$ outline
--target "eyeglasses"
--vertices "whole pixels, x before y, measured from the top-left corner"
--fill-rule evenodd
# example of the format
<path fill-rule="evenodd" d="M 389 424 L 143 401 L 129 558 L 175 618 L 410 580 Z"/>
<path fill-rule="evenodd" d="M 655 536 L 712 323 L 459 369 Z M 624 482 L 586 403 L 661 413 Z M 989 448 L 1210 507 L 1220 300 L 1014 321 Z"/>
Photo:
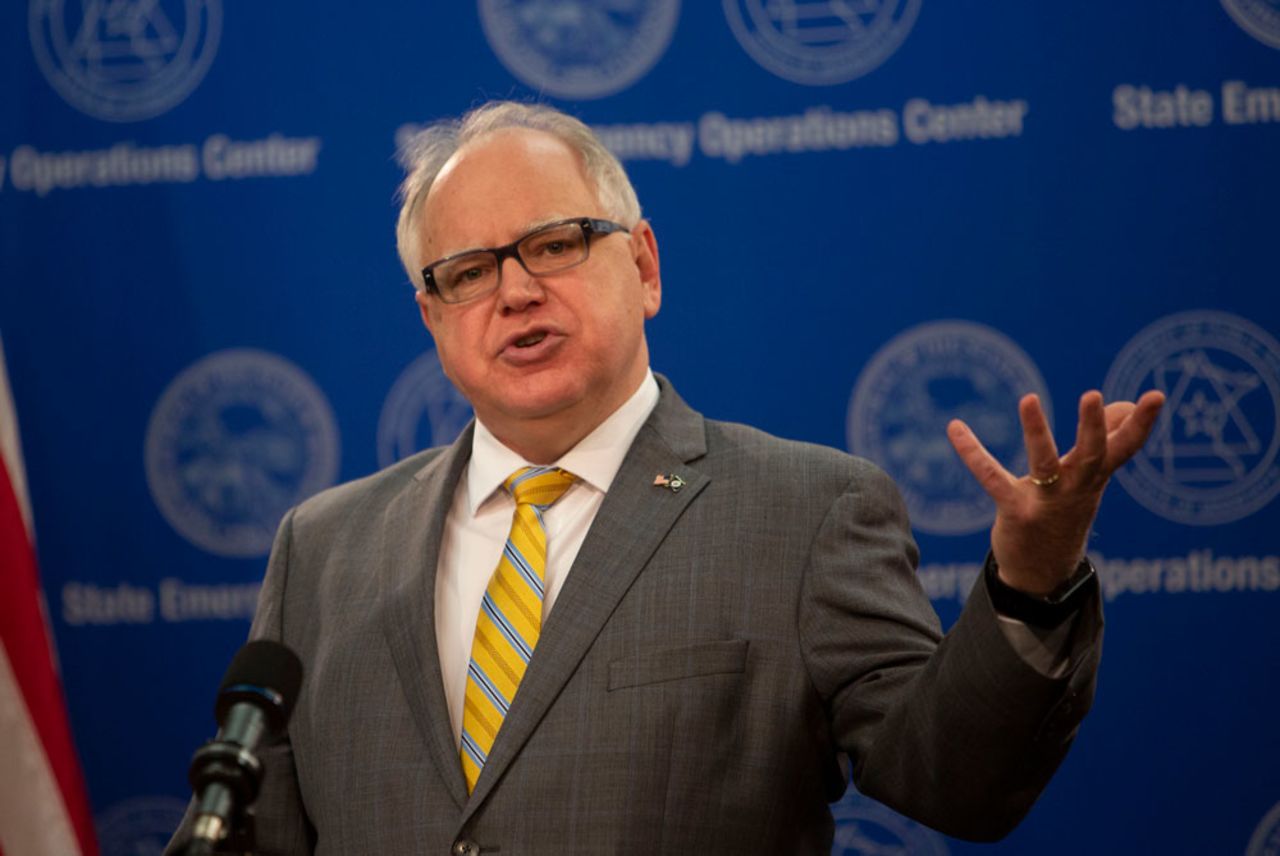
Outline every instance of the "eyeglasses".
<path fill-rule="evenodd" d="M 535 276 L 558 273 L 583 263 L 588 259 L 591 236 L 605 236 L 616 232 L 629 233 L 628 229 L 612 221 L 582 217 L 559 221 L 543 226 L 505 246 L 480 250 L 468 251 L 444 258 L 425 267 L 422 272 L 425 288 L 446 303 L 462 303 L 490 294 L 499 287 L 503 261 L 514 257 L 527 273 Z"/>

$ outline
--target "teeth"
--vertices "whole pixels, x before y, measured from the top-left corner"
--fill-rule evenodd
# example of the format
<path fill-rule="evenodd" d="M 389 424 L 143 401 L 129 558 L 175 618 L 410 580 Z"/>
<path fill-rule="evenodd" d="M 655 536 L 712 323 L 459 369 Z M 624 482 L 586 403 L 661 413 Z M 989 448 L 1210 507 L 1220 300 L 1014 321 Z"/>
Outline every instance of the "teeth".
<path fill-rule="evenodd" d="M 546 332 L 537 332 L 521 338 L 517 340 L 515 344 L 519 347 L 528 347 L 536 344 L 543 340 L 546 336 Z"/>

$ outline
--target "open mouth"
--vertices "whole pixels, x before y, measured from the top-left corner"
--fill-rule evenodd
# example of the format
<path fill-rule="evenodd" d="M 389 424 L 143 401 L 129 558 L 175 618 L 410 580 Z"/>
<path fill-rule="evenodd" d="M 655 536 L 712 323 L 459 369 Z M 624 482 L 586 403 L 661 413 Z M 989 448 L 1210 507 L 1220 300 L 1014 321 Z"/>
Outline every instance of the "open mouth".
<path fill-rule="evenodd" d="M 547 331 L 539 331 L 528 334 L 514 341 L 515 346 L 519 348 L 525 348 L 534 346 L 543 341 L 547 335 Z"/>

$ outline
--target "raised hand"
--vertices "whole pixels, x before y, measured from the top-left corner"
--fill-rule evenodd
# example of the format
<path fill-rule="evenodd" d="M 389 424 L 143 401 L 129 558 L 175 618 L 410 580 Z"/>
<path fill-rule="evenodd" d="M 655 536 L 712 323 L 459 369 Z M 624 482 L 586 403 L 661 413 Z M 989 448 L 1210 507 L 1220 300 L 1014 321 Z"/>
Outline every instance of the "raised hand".
<path fill-rule="evenodd" d="M 1016 478 L 989 453 L 966 423 L 958 419 L 950 421 L 946 432 L 956 452 L 998 508 L 990 542 L 1001 579 L 1010 586 L 1034 595 L 1047 595 L 1069 578 L 1084 554 L 1088 534 L 1110 476 L 1136 453 L 1147 440 L 1164 401 L 1164 394 L 1151 390 L 1135 402 L 1117 402 L 1104 406 L 1101 392 L 1089 391 L 1080 398 L 1076 445 L 1060 458 L 1038 397 L 1031 393 L 1020 400 L 1019 408 L 1030 473 Z"/>

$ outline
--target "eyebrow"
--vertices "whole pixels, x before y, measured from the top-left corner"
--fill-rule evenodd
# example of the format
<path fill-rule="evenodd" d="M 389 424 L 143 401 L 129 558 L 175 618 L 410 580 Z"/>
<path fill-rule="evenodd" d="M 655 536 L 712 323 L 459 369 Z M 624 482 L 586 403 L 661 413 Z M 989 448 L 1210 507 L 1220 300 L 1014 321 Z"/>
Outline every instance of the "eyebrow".
<path fill-rule="evenodd" d="M 573 219 L 557 215 L 527 222 L 520 230 L 518 235 L 523 236 L 552 224 L 562 222 L 567 219 Z"/>
<path fill-rule="evenodd" d="M 573 218 L 556 215 L 526 222 L 517 232 L 518 236 L 515 241 L 546 226 Z M 436 261 L 441 261 L 463 255 L 478 252 L 489 251 L 492 247 L 482 246 L 465 248 L 444 254 Z"/>

